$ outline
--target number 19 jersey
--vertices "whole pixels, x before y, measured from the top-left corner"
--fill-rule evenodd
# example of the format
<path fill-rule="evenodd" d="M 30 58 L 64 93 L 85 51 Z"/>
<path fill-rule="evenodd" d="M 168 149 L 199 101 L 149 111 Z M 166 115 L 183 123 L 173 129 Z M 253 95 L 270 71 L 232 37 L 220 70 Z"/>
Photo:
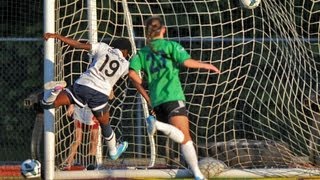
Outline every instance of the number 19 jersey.
<path fill-rule="evenodd" d="M 124 76 L 128 73 L 129 63 L 123 56 L 121 51 L 118 49 L 114 49 L 108 45 L 104 43 L 92 43 L 91 53 L 93 57 L 93 60 L 86 71 L 79 77 L 75 83 L 83 85 L 91 88 L 107 95 L 108 97 L 111 92 L 112 88 L 117 81 L 123 76 Z"/>

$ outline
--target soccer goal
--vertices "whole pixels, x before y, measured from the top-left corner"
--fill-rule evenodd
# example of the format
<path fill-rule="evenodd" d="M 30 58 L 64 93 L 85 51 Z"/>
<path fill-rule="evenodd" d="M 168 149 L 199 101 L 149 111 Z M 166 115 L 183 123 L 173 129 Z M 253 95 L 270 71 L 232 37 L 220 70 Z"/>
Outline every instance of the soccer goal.
<path fill-rule="evenodd" d="M 151 15 L 158 15 L 162 17 L 167 28 L 166 38 L 181 43 L 193 58 L 212 63 L 223 72 L 219 75 L 200 70 L 182 69 L 181 76 L 189 113 L 191 133 L 200 160 L 209 157 L 224 162 L 226 167 L 212 176 L 225 177 L 279 177 L 302 176 L 320 176 L 320 148 L 319 71 L 320 47 L 319 32 L 320 2 L 313 0 L 293 0 L 287 1 L 263 0 L 256 9 L 246 9 L 236 0 L 208 0 L 204 1 L 190 0 L 143 1 L 129 0 L 124 1 L 112 0 L 71 1 L 59 0 L 45 1 L 45 31 L 57 33 L 86 42 L 95 42 L 100 41 L 109 42 L 116 37 L 128 37 L 134 45 L 133 54 L 146 44 L 143 21 Z M 59 167 L 68 154 L 74 133 L 73 121 L 65 116 L 66 108 L 61 108 L 45 112 L 45 175 L 47 179 L 73 179 L 117 177 L 136 178 L 160 178 L 193 177 L 184 161 L 178 145 L 159 132 L 153 138 L 147 135 L 145 121 L 148 114 L 144 101 L 127 78 L 119 81 L 114 89 L 116 98 L 111 101 L 111 122 L 119 140 L 129 141 L 128 149 L 118 161 L 111 161 L 106 155 L 108 150 L 102 141 L 99 146 L 99 168 L 95 170 L 62 171 Z M 52 80 L 66 80 L 70 86 L 87 67 L 90 57 L 87 52 L 71 48 L 59 41 L 49 40 L 45 45 L 45 82 Z M 77 159 L 85 168 L 88 143 L 85 139 L 78 152 Z"/>

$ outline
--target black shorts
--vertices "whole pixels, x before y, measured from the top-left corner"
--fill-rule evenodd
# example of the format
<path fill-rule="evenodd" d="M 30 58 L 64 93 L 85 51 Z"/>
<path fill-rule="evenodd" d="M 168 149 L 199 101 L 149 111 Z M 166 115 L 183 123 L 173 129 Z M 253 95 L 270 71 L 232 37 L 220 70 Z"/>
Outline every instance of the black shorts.
<path fill-rule="evenodd" d="M 69 95 L 73 100 L 73 103 L 77 104 L 78 106 L 83 107 L 86 105 L 88 105 L 88 107 L 94 111 L 100 111 L 107 108 L 108 98 L 108 96 L 104 94 L 89 87 L 81 85 L 75 83 L 73 86 L 68 87 L 68 89 L 67 91 Z"/>
<path fill-rule="evenodd" d="M 187 116 L 187 110 L 184 101 L 174 101 L 170 102 L 164 103 L 160 105 L 155 107 L 154 110 L 156 114 L 158 120 L 162 122 L 168 123 L 168 120 L 173 116 Z"/>

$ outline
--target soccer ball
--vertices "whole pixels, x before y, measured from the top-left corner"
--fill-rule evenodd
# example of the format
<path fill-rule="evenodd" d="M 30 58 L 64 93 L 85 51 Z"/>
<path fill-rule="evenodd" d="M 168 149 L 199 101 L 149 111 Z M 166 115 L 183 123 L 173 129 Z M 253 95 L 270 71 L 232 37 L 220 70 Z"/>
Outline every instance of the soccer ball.
<path fill-rule="evenodd" d="M 219 174 L 224 171 L 227 167 L 227 165 L 223 162 L 219 160 L 215 159 L 211 157 L 206 157 L 202 159 L 201 159 L 198 164 L 199 164 L 199 168 L 203 175 L 207 178 L 211 178 Z"/>
<path fill-rule="evenodd" d="M 261 2 L 261 0 L 240 0 L 240 2 L 242 5 L 244 7 L 248 9 L 253 9 L 257 7 L 258 7 Z"/>
<path fill-rule="evenodd" d="M 21 165 L 21 174 L 26 178 L 31 178 L 40 177 L 41 173 L 41 166 L 40 162 L 34 159 L 28 159 L 24 161 Z"/>

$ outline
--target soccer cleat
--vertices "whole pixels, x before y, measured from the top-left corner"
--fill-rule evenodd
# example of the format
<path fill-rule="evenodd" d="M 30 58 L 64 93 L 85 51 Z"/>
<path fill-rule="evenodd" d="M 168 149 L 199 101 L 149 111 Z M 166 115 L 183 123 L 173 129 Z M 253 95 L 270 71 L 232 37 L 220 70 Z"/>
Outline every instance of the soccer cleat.
<path fill-rule="evenodd" d="M 87 165 L 86 170 L 93 170 L 97 169 L 96 156 L 91 154 L 87 156 L 87 160 L 88 164 Z"/>
<path fill-rule="evenodd" d="M 123 152 L 125 152 L 128 146 L 128 142 L 125 141 L 117 145 L 117 153 L 114 155 L 110 155 L 110 157 L 112 160 L 116 160 L 120 157 Z"/>
<path fill-rule="evenodd" d="M 67 83 L 64 81 L 50 81 L 44 84 L 44 88 L 45 90 L 49 90 L 53 89 L 54 91 L 61 90 L 67 86 Z"/>
<path fill-rule="evenodd" d="M 60 165 L 59 168 L 59 169 L 63 171 L 67 171 L 71 170 L 71 165 L 66 163 L 64 163 Z"/>
<path fill-rule="evenodd" d="M 95 170 L 97 167 L 93 164 L 89 164 L 86 168 L 86 170 Z"/>
<path fill-rule="evenodd" d="M 64 81 L 52 81 L 45 83 L 44 88 L 44 89 L 48 90 L 52 90 L 49 92 L 45 92 L 44 94 L 43 101 L 42 99 L 41 104 L 44 109 L 48 109 L 53 108 L 53 103 L 60 92 L 64 88 L 66 87 L 67 83 Z"/>
<path fill-rule="evenodd" d="M 151 115 L 147 118 L 146 122 L 147 124 L 147 133 L 150 135 L 154 135 L 154 134 L 156 130 L 155 124 L 156 120 L 155 116 Z"/>

